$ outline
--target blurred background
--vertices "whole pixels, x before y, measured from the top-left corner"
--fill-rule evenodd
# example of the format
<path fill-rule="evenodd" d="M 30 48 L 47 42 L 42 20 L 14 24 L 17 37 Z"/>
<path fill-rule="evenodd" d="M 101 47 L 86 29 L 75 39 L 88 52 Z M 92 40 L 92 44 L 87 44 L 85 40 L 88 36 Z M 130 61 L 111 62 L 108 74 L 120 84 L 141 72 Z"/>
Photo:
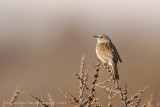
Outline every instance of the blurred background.
<path fill-rule="evenodd" d="M 85 69 L 89 69 L 90 77 L 91 79 L 94 71 L 93 66 L 91 61 L 97 62 L 97 57 L 95 51 L 96 39 L 92 36 L 103 33 L 108 35 L 116 46 L 123 61 L 123 63 L 118 65 L 121 86 L 123 87 L 126 82 L 128 85 L 129 94 L 134 95 L 138 90 L 142 89 L 148 85 L 150 86 L 144 95 L 144 101 L 152 93 L 156 94 L 157 99 L 160 98 L 160 66 L 159 68 L 160 60 L 160 2 L 157 0 L 121 0 L 117 1 L 105 0 L 66 0 L 1 0 L 0 3 L 0 97 L 0 104 L 3 105 L 3 101 L 9 101 L 17 85 L 23 85 L 23 89 L 24 93 L 19 96 L 18 101 L 34 101 L 30 96 L 30 94 L 38 97 L 42 96 L 47 102 L 48 98 L 48 93 L 50 93 L 53 99 L 58 102 L 60 101 L 68 103 L 63 106 L 71 106 L 69 103 L 59 91 L 56 87 L 60 88 L 65 92 L 77 96 L 78 94 L 78 82 L 73 74 L 75 72 L 79 72 L 80 61 L 83 54 L 85 55 L 87 65 Z M 101 98 L 106 98 L 107 94 L 100 89 L 96 97 L 101 96 Z M 107 104 L 104 100 L 100 101 L 103 105 Z M 25 105 L 29 107 L 34 105 Z"/>

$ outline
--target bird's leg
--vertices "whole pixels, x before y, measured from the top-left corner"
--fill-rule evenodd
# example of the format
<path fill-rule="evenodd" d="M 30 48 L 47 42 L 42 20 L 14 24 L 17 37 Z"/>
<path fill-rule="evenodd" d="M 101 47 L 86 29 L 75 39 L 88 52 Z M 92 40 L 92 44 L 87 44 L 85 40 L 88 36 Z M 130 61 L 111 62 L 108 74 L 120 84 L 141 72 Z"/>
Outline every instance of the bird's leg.
<path fill-rule="evenodd" d="M 116 89 L 119 89 L 120 88 L 118 84 L 118 80 L 115 80 Z"/>

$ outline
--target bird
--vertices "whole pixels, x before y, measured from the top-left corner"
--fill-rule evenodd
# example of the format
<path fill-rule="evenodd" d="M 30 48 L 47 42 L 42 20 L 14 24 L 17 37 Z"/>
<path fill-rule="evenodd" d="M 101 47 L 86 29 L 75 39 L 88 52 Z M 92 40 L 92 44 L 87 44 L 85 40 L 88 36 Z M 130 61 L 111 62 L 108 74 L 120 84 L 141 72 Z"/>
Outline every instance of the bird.
<path fill-rule="evenodd" d="M 119 80 L 119 76 L 117 68 L 117 64 L 119 60 L 122 64 L 122 62 L 121 58 L 115 46 L 112 42 L 111 40 L 107 35 L 103 34 L 98 34 L 97 36 L 93 36 L 97 38 L 96 53 L 97 57 L 105 64 L 109 65 L 109 69 L 112 71 L 113 79 L 118 80 Z"/>

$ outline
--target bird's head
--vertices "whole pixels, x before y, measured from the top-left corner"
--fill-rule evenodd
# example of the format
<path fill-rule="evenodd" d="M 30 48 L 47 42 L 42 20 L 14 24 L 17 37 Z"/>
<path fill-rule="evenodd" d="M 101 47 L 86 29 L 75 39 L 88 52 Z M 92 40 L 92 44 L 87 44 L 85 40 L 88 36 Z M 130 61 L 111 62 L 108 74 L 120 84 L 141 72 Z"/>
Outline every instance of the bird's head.
<path fill-rule="evenodd" d="M 112 41 L 110 39 L 107 35 L 103 34 L 98 34 L 97 36 L 93 36 L 97 38 L 97 43 L 110 42 Z"/>

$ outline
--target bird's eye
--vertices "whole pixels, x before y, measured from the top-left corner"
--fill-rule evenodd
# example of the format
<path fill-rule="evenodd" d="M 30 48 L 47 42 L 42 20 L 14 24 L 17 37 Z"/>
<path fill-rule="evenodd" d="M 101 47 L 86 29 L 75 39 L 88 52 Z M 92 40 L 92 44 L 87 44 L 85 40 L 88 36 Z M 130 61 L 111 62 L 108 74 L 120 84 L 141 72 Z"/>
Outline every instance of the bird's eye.
<path fill-rule="evenodd" d="M 103 36 L 99 37 L 102 38 L 103 38 Z"/>

